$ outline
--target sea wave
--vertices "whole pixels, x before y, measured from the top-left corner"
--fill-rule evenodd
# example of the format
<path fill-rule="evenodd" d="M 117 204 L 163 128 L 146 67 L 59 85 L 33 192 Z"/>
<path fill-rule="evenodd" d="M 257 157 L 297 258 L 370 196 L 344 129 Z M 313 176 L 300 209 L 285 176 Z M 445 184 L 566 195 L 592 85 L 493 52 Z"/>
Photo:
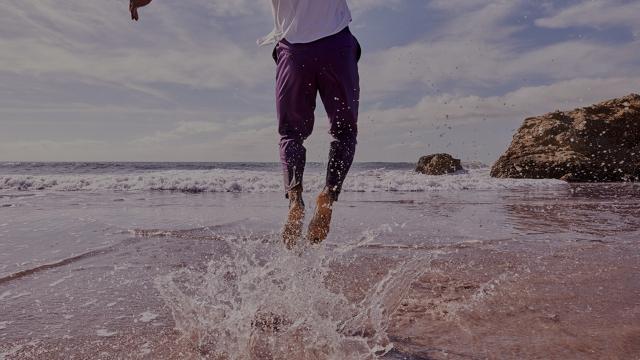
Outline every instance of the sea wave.
<path fill-rule="evenodd" d="M 0 175 L 0 190 L 37 191 L 175 191 L 191 193 L 214 192 L 234 192 L 238 193 L 273 192 L 282 191 L 282 176 L 279 172 L 269 171 L 251 171 L 220 169 L 210 170 L 186 171 L 182 170 L 129 174 L 64 174 L 42 175 Z M 565 182 L 557 180 L 523 180 L 490 178 L 488 169 L 473 169 L 465 173 L 445 176 L 429 176 L 405 170 L 395 170 L 377 169 L 352 172 L 343 187 L 343 191 L 350 192 L 416 192 L 458 190 L 489 190 L 531 188 L 542 188 L 566 186 Z M 305 174 L 305 189 L 320 189 L 324 183 L 324 173 Z"/>

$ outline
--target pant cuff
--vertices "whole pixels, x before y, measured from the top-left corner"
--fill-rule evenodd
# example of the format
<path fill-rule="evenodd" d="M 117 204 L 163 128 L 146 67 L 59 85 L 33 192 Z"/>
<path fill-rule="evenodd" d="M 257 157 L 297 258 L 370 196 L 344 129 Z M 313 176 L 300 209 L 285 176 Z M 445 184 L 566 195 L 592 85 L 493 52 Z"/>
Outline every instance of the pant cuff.
<path fill-rule="evenodd" d="M 326 185 L 324 189 L 323 188 L 323 192 L 328 193 L 330 197 L 333 202 L 337 202 L 341 191 L 341 187 L 337 186 Z"/>
<path fill-rule="evenodd" d="M 289 192 L 293 190 L 298 187 L 300 188 L 300 191 L 302 191 L 302 183 L 300 182 L 295 182 L 297 183 L 293 183 L 286 185 L 285 186 L 285 198 L 288 199 L 289 199 Z"/>

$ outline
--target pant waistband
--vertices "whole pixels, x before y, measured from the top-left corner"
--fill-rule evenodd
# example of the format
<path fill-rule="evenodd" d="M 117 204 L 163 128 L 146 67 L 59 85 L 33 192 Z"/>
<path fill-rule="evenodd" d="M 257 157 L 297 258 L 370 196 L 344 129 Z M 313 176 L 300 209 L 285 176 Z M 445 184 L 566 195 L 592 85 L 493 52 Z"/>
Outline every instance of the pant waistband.
<path fill-rule="evenodd" d="M 281 45 L 287 48 L 291 48 L 302 49 L 309 47 L 317 47 L 318 45 L 322 45 L 326 43 L 329 43 L 336 39 L 340 38 L 348 34 L 349 36 L 351 33 L 348 25 L 347 27 L 336 33 L 311 42 L 305 43 L 291 43 L 284 39 L 280 40 L 278 45 Z"/>

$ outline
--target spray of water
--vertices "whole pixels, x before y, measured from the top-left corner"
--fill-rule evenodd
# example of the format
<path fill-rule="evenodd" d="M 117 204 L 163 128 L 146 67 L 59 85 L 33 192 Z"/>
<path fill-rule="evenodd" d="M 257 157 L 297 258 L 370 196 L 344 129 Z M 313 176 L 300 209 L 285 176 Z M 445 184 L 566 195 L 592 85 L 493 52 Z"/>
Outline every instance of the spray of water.
<path fill-rule="evenodd" d="M 364 232 L 356 242 L 336 247 L 325 246 L 310 248 L 302 244 L 295 252 L 288 251 L 277 241 L 278 234 L 258 235 L 249 234 L 224 236 L 224 249 L 217 258 L 210 260 L 205 269 L 183 269 L 156 279 L 156 287 L 172 312 L 177 329 L 181 332 L 183 341 L 194 350 L 194 358 L 242 360 L 247 359 L 373 359 L 384 355 L 394 347 L 387 335 L 391 316 L 414 280 L 428 269 L 429 259 L 424 256 L 407 258 L 388 269 L 384 277 L 371 286 L 362 300 L 355 302 L 349 301 L 345 295 L 328 286 L 327 280 L 334 264 L 352 261 L 354 251 L 375 240 L 380 233 L 393 230 L 386 225 L 376 230 Z"/>

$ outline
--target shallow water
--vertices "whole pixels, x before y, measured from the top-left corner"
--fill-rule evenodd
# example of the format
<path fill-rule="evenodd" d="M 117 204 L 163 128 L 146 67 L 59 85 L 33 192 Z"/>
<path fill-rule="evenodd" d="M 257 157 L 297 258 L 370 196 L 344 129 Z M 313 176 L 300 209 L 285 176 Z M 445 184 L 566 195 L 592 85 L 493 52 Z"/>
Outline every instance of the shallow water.
<path fill-rule="evenodd" d="M 640 187 L 632 185 L 569 185 L 559 182 L 524 182 L 493 180 L 480 173 L 422 179 L 383 170 L 362 169 L 355 172 L 349 189 L 337 204 L 332 232 L 324 245 L 311 247 L 303 243 L 293 252 L 285 251 L 278 234 L 287 205 L 279 191 L 209 192 L 195 193 L 141 190 L 115 191 L 108 188 L 74 191 L 5 188 L 0 198 L 0 359 L 140 358 L 199 359 L 585 359 L 632 359 L 640 357 L 640 256 L 637 250 L 640 237 Z M 421 192 L 383 191 L 380 184 L 393 177 L 395 186 L 423 186 Z M 356 192 L 362 176 L 375 192 Z M 77 182 L 85 175 L 73 171 L 65 175 Z M 61 174 L 38 174 L 47 179 Z"/>

